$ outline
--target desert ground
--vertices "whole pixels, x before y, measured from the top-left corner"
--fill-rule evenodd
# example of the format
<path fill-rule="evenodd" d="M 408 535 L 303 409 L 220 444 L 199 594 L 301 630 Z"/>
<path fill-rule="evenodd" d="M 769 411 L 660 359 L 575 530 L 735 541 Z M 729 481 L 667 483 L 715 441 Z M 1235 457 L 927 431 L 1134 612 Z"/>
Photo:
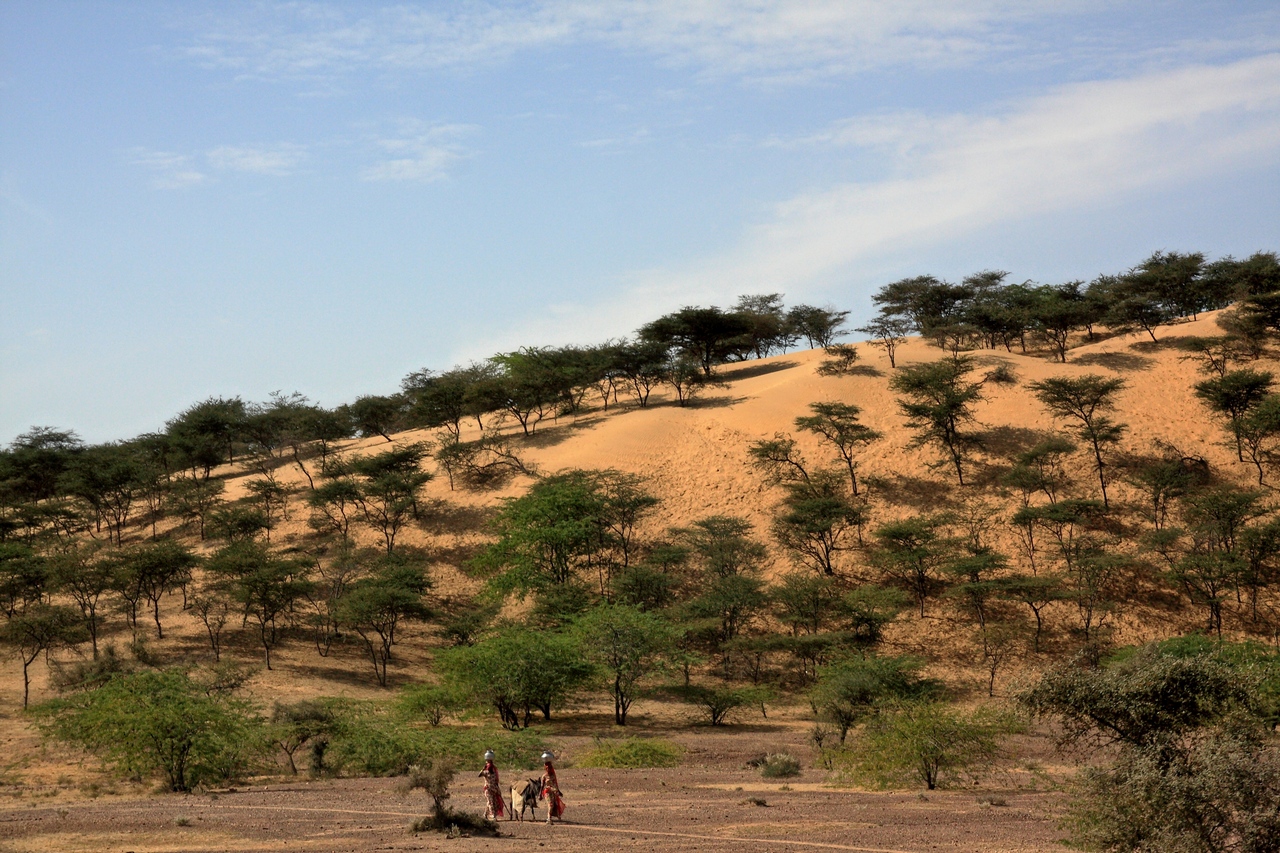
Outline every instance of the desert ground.
<path fill-rule="evenodd" d="M 433 850 L 519 851 L 542 847 L 605 853 L 617 850 L 724 851 L 877 851 L 884 853 L 923 853 L 927 851 L 1052 851 L 1068 849 L 1059 844 L 1062 794 L 1050 789 L 1066 773 L 1043 739 L 1029 738 L 1020 746 L 1021 764 L 985 777 L 980 784 L 936 791 L 870 791 L 830 786 L 823 770 L 807 769 L 798 779 L 766 780 L 746 763 L 758 754 L 783 749 L 805 755 L 807 724 L 796 715 L 785 713 L 720 731 L 641 720 L 636 733 L 663 736 L 687 747 L 683 765 L 667 769 L 615 770 L 562 768 L 559 775 L 568 805 L 564 823 L 546 827 L 542 808 L 536 820 L 498 822 L 499 837 L 448 838 L 434 833 L 411 833 L 409 824 L 430 811 L 422 792 L 406 793 L 396 779 L 274 780 L 187 795 L 158 794 L 118 785 L 115 793 L 86 793 L 86 787 L 34 786 L 0 804 L 0 850 L 27 853 L 160 853 L 164 851 L 358 851 Z M 609 727 L 604 716 L 554 725 L 552 735 L 567 755 L 591 745 L 590 739 L 574 732 Z M 478 814 L 484 808 L 478 781 L 461 772 L 452 793 L 452 806 Z M 504 771 L 504 785 L 524 778 L 522 771 Z M 1043 754 L 1045 765 L 1038 766 L 1026 756 Z"/>
<path fill-rule="evenodd" d="M 1061 849 L 1064 786 L 1073 769 L 1041 729 L 1014 740 L 996 771 L 941 791 L 876 791 L 836 785 L 813 761 L 807 735 L 813 721 L 801 698 L 719 729 L 692 724 L 681 707 L 640 701 L 631 734 L 669 738 L 687 749 L 681 767 L 657 770 L 574 769 L 572 758 L 591 746 L 591 735 L 615 732 L 604 707 L 589 699 L 541 727 L 567 758 L 560 776 L 570 808 L 563 826 L 503 822 L 499 838 L 453 838 L 408 832 L 408 824 L 428 810 L 423 794 L 399 791 L 395 778 L 316 780 L 274 774 L 231 789 L 181 795 L 156 793 L 153 784 L 114 780 L 90 757 L 42 740 L 21 708 L 21 669 L 14 655 L 0 659 L 0 851 L 226 851 L 525 850 L 541 847 L 588 851 L 661 850 L 1041 851 Z M 862 343 L 859 373 L 838 378 L 818 375 L 821 350 L 786 354 L 723 368 L 725 384 L 685 409 L 656 394 L 647 409 L 624 404 L 540 424 L 533 438 L 517 443 L 526 461 L 545 473 L 570 468 L 613 468 L 642 475 L 661 502 L 640 533 L 646 537 L 711 514 L 736 515 L 751 520 L 763 540 L 781 492 L 765 484 L 746 459 L 751 441 L 791 432 L 810 459 L 826 459 L 824 448 L 792 423 L 814 401 L 838 400 L 862 406 L 864 422 L 887 435 L 863 454 L 860 473 L 876 495 L 879 519 L 944 505 L 964 507 L 974 493 L 958 490 L 945 470 L 930 471 L 936 453 L 913 445 L 887 384 L 892 371 L 882 351 Z M 1192 395 L 1199 374 L 1167 342 L 1179 336 L 1216 334 L 1212 316 L 1163 330 L 1159 345 L 1133 334 L 1073 348 L 1066 364 L 1053 363 L 1042 353 L 975 352 L 980 372 L 1002 362 L 1014 369 L 1017 385 L 989 385 L 976 413 L 987 440 L 986 460 L 976 479 L 990 483 L 1000 462 L 1057 428 L 1024 386 L 1043 377 L 1096 373 L 1125 379 L 1116 418 L 1129 425 L 1124 450 L 1146 454 L 1158 440 L 1248 483 L 1249 472 L 1225 445 L 1225 431 Z M 403 540 L 433 554 L 434 597 L 466 597 L 479 587 L 459 567 L 486 539 L 483 524 L 502 498 L 522 494 L 530 481 L 520 476 L 497 491 L 451 491 L 443 474 L 427 486 L 435 508 Z M 247 693 L 262 704 L 313 696 L 384 697 L 358 647 L 342 648 L 322 659 L 301 631 L 279 647 L 272 670 L 257 669 Z M 885 650 L 927 654 L 930 675 L 943 680 L 962 702 L 986 701 L 986 687 L 962 618 L 939 604 L 922 620 L 907 613 L 889 628 Z M 203 663 L 211 659 L 201 626 L 172 595 L 165 605 L 166 639 L 149 644 L 164 663 Z M 1128 610 L 1114 625 L 1115 643 L 1135 643 L 1183 632 L 1198 623 L 1199 614 L 1173 607 Z M 997 674 L 997 703 L 1068 647 L 1068 604 L 1051 605 L 1045 655 L 1021 655 Z M 391 668 L 392 688 L 427 677 L 435 638 L 427 626 L 409 626 Z M 763 780 L 747 761 L 783 747 L 806 761 L 802 777 L 778 782 Z M 307 508 L 296 498 L 291 516 L 272 536 L 280 544 L 305 542 Z M 460 773 L 452 797 L 454 806 L 480 811 L 479 783 L 469 771 Z M 941 358 L 942 352 L 915 339 L 898 352 L 899 364 Z M 231 657 L 252 664 L 261 654 L 247 634 L 229 638 Z M 32 703 L 55 696 L 44 664 L 33 665 Z M 116 615 L 103 642 L 129 645 L 124 619 Z M 388 444 L 377 438 L 349 442 L 345 453 L 377 452 Z M 249 474 L 229 466 L 228 498 L 242 493 Z M 302 471 L 284 464 L 280 479 L 305 486 Z M 792 568 L 785 555 L 775 551 L 771 577 Z M 395 443 L 429 440 L 424 431 L 396 434 Z M 1015 500 L 984 497 L 999 512 Z M 1078 480 L 1087 491 L 1089 471 L 1082 464 Z M 1137 501 L 1117 482 L 1118 500 Z M 129 535 L 141 540 L 151 531 L 136 526 Z M 508 784 L 520 771 L 504 771 Z"/>

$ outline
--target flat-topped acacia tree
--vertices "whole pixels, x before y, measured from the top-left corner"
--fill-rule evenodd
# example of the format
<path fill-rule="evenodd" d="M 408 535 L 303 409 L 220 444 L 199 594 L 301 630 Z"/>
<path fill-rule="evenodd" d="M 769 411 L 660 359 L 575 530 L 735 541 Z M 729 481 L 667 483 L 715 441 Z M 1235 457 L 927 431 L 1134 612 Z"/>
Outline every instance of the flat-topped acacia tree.
<path fill-rule="evenodd" d="M 897 401 L 910 426 L 916 431 L 915 446 L 933 445 L 942 450 L 945 464 L 954 466 L 960 486 L 965 485 L 964 466 L 968 453 L 980 446 L 980 439 L 967 428 L 974 422 L 973 407 L 982 397 L 980 383 L 970 381 L 968 377 L 974 368 L 973 360 L 965 355 L 927 363 L 906 366 L 890 380 L 890 388 L 905 396 Z"/>
<path fill-rule="evenodd" d="M 1105 413 L 1114 409 L 1117 395 L 1125 386 L 1123 379 L 1103 377 L 1094 373 L 1078 377 L 1055 377 L 1032 383 L 1030 387 L 1040 401 L 1056 418 L 1077 422 L 1075 433 L 1080 440 L 1088 443 L 1094 454 L 1095 468 L 1100 484 L 1104 507 L 1109 508 L 1107 486 L 1109 473 L 1105 458 L 1106 453 L 1118 443 L 1127 429 L 1127 425 L 1115 422 Z"/>
<path fill-rule="evenodd" d="M 859 422 L 861 410 L 857 405 L 836 402 L 820 402 L 810 404 L 811 415 L 796 417 L 796 426 L 800 429 L 818 434 L 837 451 L 848 472 L 852 496 L 858 496 L 857 463 L 855 455 L 859 449 L 881 438 L 882 433 Z"/>

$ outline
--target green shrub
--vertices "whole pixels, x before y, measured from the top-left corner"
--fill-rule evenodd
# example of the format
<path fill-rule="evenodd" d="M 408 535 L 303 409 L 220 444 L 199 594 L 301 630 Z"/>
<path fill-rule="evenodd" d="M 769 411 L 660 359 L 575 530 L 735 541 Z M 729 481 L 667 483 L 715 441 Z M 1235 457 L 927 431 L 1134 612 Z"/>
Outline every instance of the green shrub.
<path fill-rule="evenodd" d="M 464 705 L 455 692 L 446 687 L 426 684 L 418 684 L 405 687 L 398 696 L 395 705 L 396 711 L 408 720 L 424 720 L 434 727 L 440 725 L 446 717 L 458 711 Z"/>
<path fill-rule="evenodd" d="M 630 737 L 624 739 L 614 740 L 597 739 L 594 746 L 576 764 L 581 767 L 616 769 L 627 769 L 673 767 L 679 764 L 684 751 L 681 746 L 666 740 L 650 738 Z"/>
<path fill-rule="evenodd" d="M 762 776 L 766 778 L 788 778 L 800 775 L 802 769 L 800 761 L 789 753 L 769 753 L 759 765 Z"/>
<path fill-rule="evenodd" d="M 205 683 L 180 670 L 115 674 L 96 689 L 51 702 L 38 709 L 43 730 L 50 737 L 78 745 L 99 756 L 122 773 L 134 777 L 162 776 L 169 790 L 185 792 L 200 783 L 222 783 L 240 777 L 269 751 L 263 722 L 255 707 L 220 688 L 217 682 Z"/>
<path fill-rule="evenodd" d="M 940 702 L 927 701 L 883 709 L 868 721 L 854 749 L 844 753 L 842 775 L 883 787 L 922 782 L 929 791 L 935 789 L 946 776 L 989 765 L 998 754 L 997 737 L 1020 730 L 1021 724 L 1015 717 L 982 709 L 968 714 L 955 710 Z"/>
<path fill-rule="evenodd" d="M 503 766 L 527 769 L 538 767 L 538 757 L 547 745 L 534 734 L 524 730 L 513 732 L 490 728 L 455 727 L 443 726 L 423 730 L 407 725 L 385 706 L 364 702 L 344 702 L 336 705 L 333 729 L 328 738 L 325 760 L 330 772 L 358 775 L 390 776 L 407 774 L 411 765 L 424 763 L 428 758 L 451 760 L 461 767 L 476 764 L 486 749 L 493 749 L 500 754 Z"/>
<path fill-rule="evenodd" d="M 667 688 L 668 692 L 696 708 L 707 723 L 713 726 L 725 725 L 739 712 L 745 707 L 759 706 L 763 707 L 764 702 L 773 697 L 772 692 L 765 688 L 755 687 L 736 687 L 691 684 Z"/>

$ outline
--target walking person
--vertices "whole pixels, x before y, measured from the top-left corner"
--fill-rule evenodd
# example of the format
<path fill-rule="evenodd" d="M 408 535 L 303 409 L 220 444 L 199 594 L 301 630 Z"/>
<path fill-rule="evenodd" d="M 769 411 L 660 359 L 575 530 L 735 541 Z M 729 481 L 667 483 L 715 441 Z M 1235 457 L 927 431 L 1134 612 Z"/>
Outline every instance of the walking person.
<path fill-rule="evenodd" d="M 550 752 L 544 752 L 541 757 L 544 762 L 544 772 L 540 780 L 541 788 L 540 799 L 547 800 L 547 825 L 551 824 L 553 818 L 561 820 L 565 806 L 558 783 L 555 770 L 552 763 L 555 758 L 554 754 Z"/>
<path fill-rule="evenodd" d="M 486 800 L 486 808 L 484 816 L 486 820 L 496 820 L 505 815 L 505 804 L 501 792 L 499 774 L 494 761 L 495 753 L 491 750 L 484 752 L 485 764 L 483 769 L 478 776 L 483 779 L 484 792 Z"/>

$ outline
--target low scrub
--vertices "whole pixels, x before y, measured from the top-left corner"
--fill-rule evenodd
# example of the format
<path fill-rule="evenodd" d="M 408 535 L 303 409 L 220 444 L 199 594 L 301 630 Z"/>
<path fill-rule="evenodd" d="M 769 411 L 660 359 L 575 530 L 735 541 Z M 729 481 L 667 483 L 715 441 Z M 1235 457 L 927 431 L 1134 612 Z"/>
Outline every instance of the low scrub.
<path fill-rule="evenodd" d="M 782 752 L 780 753 L 770 753 L 761 761 L 759 766 L 762 776 L 766 778 L 790 778 L 800 775 L 802 768 L 800 761 L 790 753 Z"/>
<path fill-rule="evenodd" d="M 998 742 L 1001 737 L 1021 730 L 1025 725 L 1016 717 L 983 709 L 967 714 L 936 701 L 906 703 L 881 709 L 869 719 L 852 749 L 844 749 L 836 760 L 838 776 L 879 787 L 909 786 L 922 783 L 926 789 L 932 790 L 959 776 L 988 769 L 999 753 Z"/>
<path fill-rule="evenodd" d="M 576 764 L 581 767 L 613 769 L 627 769 L 673 767 L 680 763 L 684 750 L 680 745 L 665 740 L 652 738 L 629 737 L 617 740 L 597 740 L 594 746 Z"/>
<path fill-rule="evenodd" d="M 336 708 L 334 725 L 325 750 L 323 772 L 334 774 L 386 776 L 405 775 L 412 765 L 419 764 L 428 757 L 453 761 L 460 766 L 468 766 L 477 762 L 487 748 L 498 752 L 504 765 L 514 768 L 532 769 L 538 766 L 538 757 L 546 745 L 537 734 L 524 730 L 512 732 L 488 727 L 478 728 L 441 726 L 423 729 L 410 726 L 383 706 L 372 703 L 343 703 Z"/>

